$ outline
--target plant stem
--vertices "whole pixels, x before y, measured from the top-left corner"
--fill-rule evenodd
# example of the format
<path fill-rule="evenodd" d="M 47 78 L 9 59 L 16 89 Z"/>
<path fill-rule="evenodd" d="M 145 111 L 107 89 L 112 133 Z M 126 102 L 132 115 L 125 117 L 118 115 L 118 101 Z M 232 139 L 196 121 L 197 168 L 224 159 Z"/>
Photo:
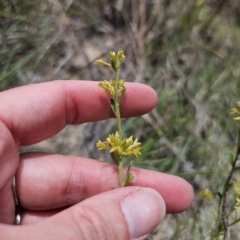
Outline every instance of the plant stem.
<path fill-rule="evenodd" d="M 122 129 L 121 124 L 120 107 L 120 100 L 118 95 L 119 81 L 120 72 L 120 68 L 117 68 L 116 73 L 115 96 L 114 101 L 117 121 L 118 130 L 119 134 L 120 142 L 121 145 L 122 137 Z M 120 185 L 120 187 L 124 187 L 126 183 L 126 182 L 123 178 L 123 173 L 122 168 L 123 170 L 122 158 L 118 163 L 118 173 Z"/>
<path fill-rule="evenodd" d="M 122 129 L 121 124 L 120 107 L 119 98 L 118 94 L 119 80 L 120 72 L 120 68 L 118 68 L 116 72 L 116 76 L 115 93 L 115 97 L 114 101 L 116 114 L 117 119 L 117 123 L 119 135 L 120 137 L 120 141 L 122 141 Z"/>
<path fill-rule="evenodd" d="M 226 204 L 227 194 L 229 186 L 233 173 L 235 169 L 236 163 L 238 159 L 238 157 L 240 153 L 240 127 L 238 130 L 237 145 L 237 147 L 233 162 L 232 163 L 231 170 L 228 175 L 226 181 L 225 181 L 222 193 L 222 198 L 220 202 L 219 208 L 219 212 L 221 212 L 221 220 L 223 225 L 224 231 L 223 236 L 223 240 L 225 240 L 227 236 L 228 226 L 228 220 L 226 212 Z M 218 218 L 219 220 L 219 217 Z"/>
<path fill-rule="evenodd" d="M 119 161 L 118 166 L 118 175 L 119 179 L 120 187 L 124 187 L 125 184 L 123 180 L 123 174 L 122 170 L 123 164 L 122 166 L 122 161 L 123 160 Z"/>

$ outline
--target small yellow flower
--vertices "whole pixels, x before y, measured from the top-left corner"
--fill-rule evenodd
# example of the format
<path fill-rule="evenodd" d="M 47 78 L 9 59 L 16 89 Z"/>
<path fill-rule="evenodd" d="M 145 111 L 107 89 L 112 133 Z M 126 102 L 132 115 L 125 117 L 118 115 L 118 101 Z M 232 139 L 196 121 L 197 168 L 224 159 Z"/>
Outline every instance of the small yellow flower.
<path fill-rule="evenodd" d="M 199 197 L 203 199 L 212 199 L 213 198 L 213 194 L 209 188 L 205 188 L 207 189 L 202 190 L 198 193 Z"/>
<path fill-rule="evenodd" d="M 236 199 L 235 200 L 236 202 L 234 207 L 236 210 L 240 210 L 240 178 L 238 178 L 236 182 L 235 182 L 233 186 L 233 190 L 236 195 Z"/>
<path fill-rule="evenodd" d="M 240 210 L 240 198 L 236 198 L 235 200 L 236 202 L 234 208 L 234 209 L 239 210 Z"/>
<path fill-rule="evenodd" d="M 118 62 L 122 63 L 125 57 L 123 50 L 120 49 L 117 53 L 117 55 L 115 52 L 111 51 L 109 52 L 109 56 L 110 60 L 116 63 Z"/>
<path fill-rule="evenodd" d="M 117 58 L 116 67 L 119 68 L 123 62 L 125 58 L 125 56 L 123 50 L 120 49 L 117 54 Z"/>
<path fill-rule="evenodd" d="M 135 155 L 136 157 L 141 154 L 140 147 L 141 144 L 136 138 L 134 142 L 133 140 L 133 136 L 132 136 L 128 138 L 123 138 L 121 141 L 118 131 L 114 134 L 109 134 L 109 135 L 106 140 L 106 141 L 103 142 L 99 140 L 96 145 L 99 150 L 108 149 L 109 149 L 110 153 L 115 155 L 117 161 L 119 161 L 125 156 L 131 155 Z"/>
<path fill-rule="evenodd" d="M 109 52 L 109 57 L 111 61 L 116 61 L 116 53 L 112 51 Z"/>
<path fill-rule="evenodd" d="M 111 67 L 111 64 L 104 61 L 105 60 L 99 59 L 97 61 L 96 59 L 96 63 L 100 65 L 105 65 Z"/>
<path fill-rule="evenodd" d="M 120 49 L 117 53 L 117 55 L 115 52 L 111 51 L 109 52 L 109 56 L 111 63 L 111 65 L 114 71 L 118 71 L 116 70 L 119 69 L 124 60 L 125 56 L 123 50 Z"/>
<path fill-rule="evenodd" d="M 104 80 L 98 84 L 99 87 L 104 90 L 108 92 L 112 97 L 113 98 L 115 98 L 116 93 L 115 92 L 115 87 L 116 81 L 114 80 L 106 81 L 108 80 Z M 118 83 L 118 94 L 119 98 L 121 98 L 126 89 L 124 85 L 125 80 L 120 79 Z"/>
<path fill-rule="evenodd" d="M 230 111 L 230 114 L 240 114 L 240 113 L 236 108 L 232 108 Z"/>
<path fill-rule="evenodd" d="M 230 110 L 230 114 L 235 115 L 239 115 L 239 116 L 232 118 L 236 121 L 240 121 L 240 112 L 237 108 L 233 108 Z M 240 101 L 238 101 L 237 104 L 240 109 Z"/>
<path fill-rule="evenodd" d="M 234 182 L 233 189 L 236 195 L 240 195 L 240 179 L 239 177 L 235 183 Z"/>
<path fill-rule="evenodd" d="M 120 60 L 123 60 L 121 59 L 125 58 L 123 50 L 120 49 L 117 54 L 117 58 Z"/>
<path fill-rule="evenodd" d="M 123 62 L 125 58 L 125 56 L 123 50 L 120 49 L 117 53 L 117 55 L 115 52 L 111 51 L 110 50 L 109 55 L 110 63 L 103 61 L 105 60 L 100 59 L 96 60 L 96 64 L 97 63 L 101 65 L 105 65 L 110 67 L 116 72 L 121 66 L 121 65 Z"/>

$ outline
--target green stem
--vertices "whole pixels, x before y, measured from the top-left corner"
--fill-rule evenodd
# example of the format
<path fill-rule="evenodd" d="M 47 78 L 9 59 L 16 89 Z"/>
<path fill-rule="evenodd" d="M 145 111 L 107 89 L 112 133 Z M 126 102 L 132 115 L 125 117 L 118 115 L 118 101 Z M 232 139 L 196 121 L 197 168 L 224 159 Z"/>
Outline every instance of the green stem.
<path fill-rule="evenodd" d="M 122 131 L 121 122 L 120 109 L 120 105 L 118 93 L 119 83 L 120 69 L 117 69 L 116 73 L 116 77 L 115 92 L 116 93 L 115 96 L 114 101 L 116 113 L 117 121 L 118 130 L 120 138 L 120 141 L 122 141 Z"/>
<path fill-rule="evenodd" d="M 119 179 L 120 187 L 124 187 L 125 183 L 124 185 L 123 176 L 122 168 L 123 168 L 122 160 L 120 160 L 118 164 L 118 175 Z"/>
<path fill-rule="evenodd" d="M 128 167 L 127 172 L 124 179 L 123 184 L 124 187 L 127 183 L 128 179 L 128 177 L 129 175 L 132 162 L 131 162 Z"/>
<path fill-rule="evenodd" d="M 122 137 L 122 129 L 121 124 L 120 107 L 120 100 L 118 95 L 119 81 L 120 72 L 120 68 L 119 67 L 116 71 L 116 76 L 115 93 L 116 93 L 115 96 L 114 101 L 116 114 L 118 130 L 120 139 L 120 143 L 121 145 Z M 123 166 L 122 161 L 121 159 L 118 163 L 118 173 L 120 185 L 121 187 L 125 187 L 124 186 L 126 182 L 123 179 Z"/>
<path fill-rule="evenodd" d="M 238 159 L 238 157 L 240 153 L 240 128 L 238 128 L 237 146 L 235 155 L 234 160 L 232 164 L 231 169 L 227 177 L 223 187 L 222 196 L 219 206 L 217 222 L 216 231 L 216 235 L 218 232 L 218 226 L 220 221 L 222 222 L 223 226 L 223 240 L 225 240 L 227 237 L 228 225 L 228 217 L 226 213 L 226 202 L 227 194 L 230 183 L 233 173 L 235 169 L 236 163 Z"/>

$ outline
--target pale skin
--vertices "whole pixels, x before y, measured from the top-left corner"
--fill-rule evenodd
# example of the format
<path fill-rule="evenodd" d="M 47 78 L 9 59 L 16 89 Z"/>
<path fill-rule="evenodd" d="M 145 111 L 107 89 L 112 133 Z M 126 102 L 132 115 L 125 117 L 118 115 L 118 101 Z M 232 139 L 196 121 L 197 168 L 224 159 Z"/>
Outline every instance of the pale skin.
<path fill-rule="evenodd" d="M 35 84 L 13 89 L 0 93 L 0 167 L 1 171 L 0 178 L 0 231 L 2 240 L 41 239 L 88 239 L 138 239 L 142 236 L 149 234 L 163 217 L 165 213 L 165 207 L 167 213 L 176 213 L 184 211 L 190 206 L 193 196 L 192 187 L 184 180 L 178 177 L 158 172 L 132 167 L 131 172 L 134 176 L 134 180 L 124 188 L 119 188 L 117 170 L 115 165 L 81 157 L 44 153 L 26 153 L 19 156 L 19 147 L 33 144 L 53 136 L 68 124 L 77 124 L 108 119 L 114 116 L 109 106 L 109 97 L 107 93 L 100 90 L 96 82 L 88 81 L 54 81 L 47 83 Z M 157 102 L 157 96 L 154 90 L 146 85 L 134 83 L 126 83 L 126 91 L 121 102 L 121 117 L 139 116 L 152 110 Z M 123 199 L 129 199 L 133 196 L 141 196 L 137 193 L 143 194 L 139 199 L 148 198 L 152 193 L 160 201 L 159 205 L 152 202 L 155 207 L 151 219 L 147 220 L 140 232 L 133 231 L 125 217 L 125 212 L 121 210 L 126 201 Z M 15 206 L 11 188 L 12 180 L 16 176 L 18 199 L 23 208 L 21 226 L 13 226 L 15 215 Z"/>

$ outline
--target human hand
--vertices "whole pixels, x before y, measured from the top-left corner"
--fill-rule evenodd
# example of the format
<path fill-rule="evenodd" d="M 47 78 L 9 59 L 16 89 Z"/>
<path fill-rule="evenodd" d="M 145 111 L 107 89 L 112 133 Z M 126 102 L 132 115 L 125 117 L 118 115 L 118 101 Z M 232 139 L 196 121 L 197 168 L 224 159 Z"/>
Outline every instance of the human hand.
<path fill-rule="evenodd" d="M 130 169 L 135 178 L 128 187 L 118 188 L 118 177 L 115 165 L 86 158 L 44 153 L 26 153 L 19 156 L 19 146 L 30 145 L 36 143 L 52 136 L 64 128 L 66 124 L 77 124 L 94 121 L 103 120 L 113 116 L 109 104 L 109 96 L 99 90 L 96 82 L 82 81 L 56 81 L 48 83 L 36 84 L 13 89 L 0 93 L 0 183 L 0 223 L 0 231 L 2 240 L 21 239 L 105 239 L 137 239 L 151 232 L 154 228 L 165 215 L 165 208 L 168 213 L 175 213 L 183 211 L 190 205 L 193 196 L 191 186 L 184 180 L 178 177 L 162 173 L 135 168 Z M 156 93 L 149 87 L 141 84 L 131 83 L 126 83 L 127 89 L 121 102 L 121 117 L 128 117 L 140 115 L 149 111 L 155 106 L 157 99 Z M 21 226 L 12 226 L 15 218 L 15 205 L 11 188 L 14 176 L 16 176 L 16 186 L 18 199 L 22 208 L 21 215 Z"/>

